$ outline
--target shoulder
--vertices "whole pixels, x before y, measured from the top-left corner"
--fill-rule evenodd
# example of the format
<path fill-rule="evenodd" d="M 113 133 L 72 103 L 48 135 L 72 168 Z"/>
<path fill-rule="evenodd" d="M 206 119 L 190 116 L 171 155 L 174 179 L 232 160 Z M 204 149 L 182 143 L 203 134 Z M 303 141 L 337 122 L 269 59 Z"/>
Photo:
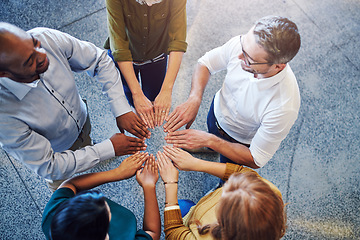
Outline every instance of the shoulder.
<path fill-rule="evenodd" d="M 48 237 L 51 224 L 53 216 L 54 216 L 56 211 L 62 203 L 75 196 L 74 192 L 71 189 L 67 188 L 61 188 L 57 190 L 56 190 L 51 197 L 44 210 L 42 220 L 42 227 L 44 234 Z"/>

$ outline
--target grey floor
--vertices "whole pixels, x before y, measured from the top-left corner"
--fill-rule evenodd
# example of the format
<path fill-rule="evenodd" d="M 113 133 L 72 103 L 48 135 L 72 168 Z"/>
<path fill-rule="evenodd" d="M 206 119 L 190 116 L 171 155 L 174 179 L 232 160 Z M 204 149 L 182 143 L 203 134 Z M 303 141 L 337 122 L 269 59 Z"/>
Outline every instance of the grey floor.
<path fill-rule="evenodd" d="M 360 147 L 359 101 L 360 53 L 360 0 L 337 1 L 333 0 L 275 0 L 271 1 L 259 0 L 248 1 L 242 0 L 188 0 L 187 6 L 188 20 L 188 30 L 187 41 L 189 46 L 184 58 L 173 92 L 173 107 L 185 101 L 188 95 L 193 67 L 197 60 L 207 51 L 224 43 L 234 35 L 246 33 L 256 20 L 265 15 L 282 15 L 290 18 L 298 24 L 302 38 L 302 46 L 300 52 L 291 63 L 292 68 L 297 76 L 302 98 L 302 104 L 297 121 L 273 158 L 259 173 L 279 187 L 287 204 L 288 229 L 284 239 L 360 239 L 360 158 L 358 154 Z M 84 40 L 90 41 L 101 47 L 107 35 L 105 4 L 103 0 L 80 0 L 76 1 L 56 0 L 41 1 L 31 0 L 1 0 L 0 20 L 12 23 L 26 30 L 39 26 L 58 29 Z M 0 195 L 0 239 L 44 239 L 40 227 L 42 212 L 51 195 L 43 180 L 27 169 L 0 149 Z M 93 79 L 83 74 L 76 75 L 78 86 L 83 97 L 87 98 L 93 127 L 92 137 L 97 142 L 109 137 L 117 131 L 115 123 L 105 98 L 101 95 L 99 84 Z M 132 210 L 136 216 L 140 228 L 143 211 L 142 191 L 133 178 L 125 181 L 105 185 L 100 188 L 107 196 Z M 217 182 L 215 178 L 202 173 L 190 172 L 181 172 L 179 197 L 197 201 Z M 206 118 L 208 107 L 213 96 L 222 83 L 224 72 L 211 77 L 211 83 L 207 88 L 199 114 L 192 128 L 206 130 Z M 148 151 L 155 154 L 166 142 L 162 139 L 165 135 L 160 128 L 152 130 L 152 138 L 148 140 Z M 117 166 L 124 157 L 120 157 L 104 162 L 91 171 L 107 170 Z M 157 189 L 160 208 L 163 209 L 164 195 L 164 187 L 159 183 Z M 219 156 L 215 154 L 198 154 L 200 158 L 217 161 Z"/>

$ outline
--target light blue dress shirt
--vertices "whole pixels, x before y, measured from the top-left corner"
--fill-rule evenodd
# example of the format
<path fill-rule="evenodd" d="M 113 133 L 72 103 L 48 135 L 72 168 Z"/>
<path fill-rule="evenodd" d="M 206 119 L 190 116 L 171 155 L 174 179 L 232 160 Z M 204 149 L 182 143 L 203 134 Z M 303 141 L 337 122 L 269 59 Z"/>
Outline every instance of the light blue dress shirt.
<path fill-rule="evenodd" d="M 30 84 L 19 83 L 7 78 L 0 78 L 0 146 L 12 156 L 22 162 L 39 175 L 50 180 L 66 179 L 79 172 L 85 171 L 101 161 L 116 156 L 110 139 L 93 146 L 88 146 L 79 150 L 73 151 L 68 150 L 76 140 L 86 120 L 87 114 L 86 107 L 79 94 L 75 81 L 73 73 L 85 71 L 91 76 L 96 76 L 98 81 L 102 84 L 102 91 L 108 98 L 111 110 L 116 117 L 131 111 L 130 107 L 124 94 L 120 75 L 114 64 L 105 51 L 88 42 L 81 41 L 67 34 L 52 29 L 42 28 L 36 28 L 27 32 L 41 42 L 41 47 L 45 49 L 49 62 L 49 69 L 40 75 L 40 80 Z"/>

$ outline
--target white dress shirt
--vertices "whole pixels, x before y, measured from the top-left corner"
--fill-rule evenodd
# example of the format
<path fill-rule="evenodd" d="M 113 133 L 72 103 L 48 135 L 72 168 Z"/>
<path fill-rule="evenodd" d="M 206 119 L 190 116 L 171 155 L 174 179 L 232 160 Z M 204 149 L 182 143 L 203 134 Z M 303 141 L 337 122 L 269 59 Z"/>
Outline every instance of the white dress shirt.
<path fill-rule="evenodd" d="M 227 73 L 221 89 L 216 94 L 214 100 L 214 110 L 215 116 L 221 128 L 230 136 L 236 140 L 246 144 L 250 144 L 250 151 L 257 166 L 261 167 L 265 165 L 275 153 L 281 142 L 288 134 L 297 117 L 300 106 L 300 95 L 298 85 L 295 77 L 289 65 L 288 65 L 280 72 L 274 76 L 267 78 L 260 79 L 254 78 L 254 74 L 244 71 L 241 66 L 241 60 L 238 58 L 242 51 L 240 37 L 236 36 L 223 45 L 208 52 L 198 62 L 206 66 L 211 74 L 227 69 Z"/>
<path fill-rule="evenodd" d="M 100 143 L 74 151 L 67 150 L 76 140 L 86 120 L 87 114 L 86 107 L 79 94 L 75 81 L 73 73 L 85 71 L 91 76 L 95 76 L 102 85 L 102 92 L 107 95 L 111 109 L 115 117 L 125 114 L 131 110 L 124 94 L 120 75 L 111 59 L 105 51 L 88 42 L 81 41 L 67 34 L 55 30 L 44 28 L 36 28 L 27 32 L 41 42 L 41 47 L 45 49 L 49 62 L 49 69 L 40 75 L 40 80 L 30 84 L 19 83 L 7 78 L 0 78 L 0 146 L 15 158 L 23 162 L 40 176 L 50 180 L 56 180 L 69 178 L 74 174 L 89 169 L 99 162 L 115 156 L 114 150 L 110 140 L 106 140 Z"/>

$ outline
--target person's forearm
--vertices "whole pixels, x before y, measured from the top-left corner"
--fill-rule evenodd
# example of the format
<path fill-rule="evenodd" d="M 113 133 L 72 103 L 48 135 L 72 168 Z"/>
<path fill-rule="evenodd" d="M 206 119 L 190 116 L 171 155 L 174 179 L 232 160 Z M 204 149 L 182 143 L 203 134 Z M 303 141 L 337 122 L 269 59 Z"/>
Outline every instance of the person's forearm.
<path fill-rule="evenodd" d="M 207 161 L 205 160 L 199 160 L 195 165 L 194 163 L 194 167 L 193 171 L 195 171 L 207 173 L 220 178 L 223 178 L 224 175 L 226 170 L 226 164 L 224 163 Z"/>
<path fill-rule="evenodd" d="M 145 187 L 143 188 L 144 192 L 144 203 L 145 201 L 144 211 L 143 230 L 149 232 L 153 239 L 160 239 L 161 223 L 159 209 L 157 200 L 155 186 L 151 187 Z"/>
<path fill-rule="evenodd" d="M 165 185 L 165 204 L 166 202 L 165 208 L 166 206 L 167 205 L 176 205 L 178 202 L 177 192 L 178 188 L 178 184 L 176 183 L 168 183 L 166 184 Z"/>
<path fill-rule="evenodd" d="M 121 61 L 117 62 L 121 72 L 125 79 L 127 83 L 132 94 L 133 95 L 135 96 L 143 93 L 140 85 L 135 75 L 135 73 L 133 69 L 133 65 L 132 62 L 128 61 Z"/>
<path fill-rule="evenodd" d="M 76 193 L 81 191 L 88 190 L 103 184 L 111 182 L 118 181 L 123 179 L 123 175 L 116 169 L 114 169 L 107 171 L 103 172 L 99 172 L 86 174 L 75 177 L 72 178 L 64 182 L 60 187 L 66 187 L 70 188 Z"/>
<path fill-rule="evenodd" d="M 191 90 L 189 95 L 189 99 L 193 99 L 201 102 L 202 97 L 206 86 L 208 82 L 210 77 L 210 73 L 207 67 L 199 63 L 198 63 L 193 74 L 192 81 Z"/>
<path fill-rule="evenodd" d="M 208 147 L 219 153 L 224 156 L 230 159 L 236 163 L 250 167 L 255 169 L 259 168 L 255 163 L 250 151 L 249 148 L 239 143 L 233 143 L 220 138 L 214 135 L 212 135 L 209 140 L 207 146 Z"/>
<path fill-rule="evenodd" d="M 165 78 L 162 86 L 161 91 L 168 91 L 172 92 L 173 86 L 175 82 L 181 63 L 184 52 L 170 52 L 169 57 L 168 66 Z"/>

